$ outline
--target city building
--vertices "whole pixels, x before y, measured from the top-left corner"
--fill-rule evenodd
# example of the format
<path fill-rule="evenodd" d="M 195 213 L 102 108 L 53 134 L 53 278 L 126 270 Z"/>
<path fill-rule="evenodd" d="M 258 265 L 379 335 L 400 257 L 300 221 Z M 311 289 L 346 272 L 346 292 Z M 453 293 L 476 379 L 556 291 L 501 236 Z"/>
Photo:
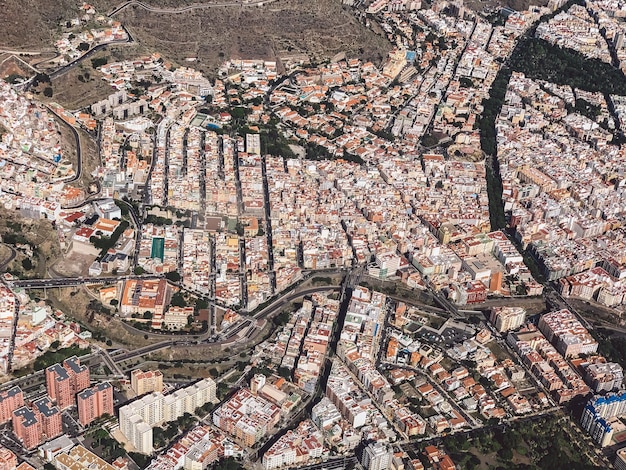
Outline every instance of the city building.
<path fill-rule="evenodd" d="M 36 416 L 45 439 L 46 440 L 52 439 L 63 434 L 62 416 L 57 406 L 54 405 L 48 396 L 45 396 L 32 402 L 32 408 Z"/>
<path fill-rule="evenodd" d="M 90 386 L 90 381 L 89 368 L 81 364 L 78 357 L 74 356 L 65 360 L 62 365 L 58 364 L 50 366 L 46 369 L 46 386 L 48 394 L 56 403 L 60 409 L 64 409 L 74 404 L 76 394 Z"/>
<path fill-rule="evenodd" d="M 163 395 L 159 393 L 154 392 L 119 409 L 119 421 L 121 433 L 125 436 L 138 452 L 146 454 L 150 454 L 153 450 L 152 427 L 163 422 Z"/>
<path fill-rule="evenodd" d="M 4 447 L 0 447 L 0 470 L 14 470 L 17 466 L 17 460 L 16 456 L 13 452 L 8 449 Z"/>
<path fill-rule="evenodd" d="M 504 332 L 516 329 L 524 323 L 526 315 L 525 309 L 518 307 L 492 307 L 490 315 L 490 321 L 496 328 L 500 332 Z"/>
<path fill-rule="evenodd" d="M 196 408 L 200 407 L 209 402 L 216 402 L 216 384 L 211 378 L 206 378 L 187 387 L 177 390 L 171 394 L 165 396 L 159 392 L 153 392 L 120 408 L 119 415 L 120 431 L 125 436 L 138 452 L 149 454 L 153 452 L 153 439 L 152 428 L 165 422 L 175 420 L 187 413 L 193 414 Z"/>
<path fill-rule="evenodd" d="M 322 457 L 323 451 L 323 447 L 322 443 L 323 439 L 322 433 L 316 428 L 310 420 L 305 420 L 299 424 L 298 428 L 294 430 L 290 430 L 282 436 L 263 454 L 262 461 L 264 470 L 273 470 L 284 466 L 303 465 L 310 460 Z"/>
<path fill-rule="evenodd" d="M 69 452 L 76 444 L 65 434 L 64 434 L 56 438 L 47 442 L 39 447 L 38 452 L 39 456 L 48 462 L 52 462 L 57 454 L 65 452 Z"/>
<path fill-rule="evenodd" d="M 361 458 L 361 463 L 366 470 L 385 470 L 391 468 L 392 454 L 385 444 L 381 442 L 375 442 L 367 445 L 364 449 Z"/>
<path fill-rule="evenodd" d="M 538 326 L 540 330 L 562 355 L 566 358 L 583 354 L 590 354 L 597 351 L 598 344 L 583 325 L 579 322 L 575 315 L 566 309 L 548 313 L 543 315 L 540 319 Z"/>
<path fill-rule="evenodd" d="M 87 426 L 96 419 L 106 414 L 112 416 L 114 415 L 113 388 L 108 382 L 104 382 L 79 392 L 77 396 L 77 401 L 79 420 L 82 426 Z"/>
<path fill-rule="evenodd" d="M 120 304 L 120 310 L 123 315 L 140 314 L 142 315 L 148 312 L 154 315 L 163 315 L 169 303 L 174 290 L 165 279 L 153 280 L 133 280 L 125 281 Z"/>
<path fill-rule="evenodd" d="M 581 418 L 581 427 L 586 430 L 593 439 L 603 448 L 611 443 L 615 427 L 611 423 L 616 418 L 618 418 L 626 414 L 626 392 L 623 391 L 617 394 L 613 393 L 603 396 L 595 396 L 590 399 L 583 411 Z"/>
<path fill-rule="evenodd" d="M 25 406 L 13 411 L 13 431 L 16 437 L 21 441 L 23 446 L 27 449 L 32 449 L 40 445 L 43 441 L 41 425 L 36 416 L 33 410 Z"/>
<path fill-rule="evenodd" d="M 131 371 L 131 387 L 138 397 L 147 393 L 158 392 L 163 392 L 163 375 L 160 370 L 148 371 L 143 371 L 139 369 Z"/>
<path fill-rule="evenodd" d="M 58 470 L 118 470 L 121 468 L 108 463 L 81 445 L 77 445 L 68 452 L 64 452 L 57 454 L 54 458 L 54 464 Z"/>
<path fill-rule="evenodd" d="M 218 427 L 231 435 L 243 445 L 249 447 L 253 445 L 266 435 L 278 422 L 280 418 L 280 408 L 259 396 L 253 394 L 247 389 L 243 388 L 238 391 L 225 403 L 213 413 L 213 423 Z"/>
<path fill-rule="evenodd" d="M 7 390 L 0 392 L 0 423 L 5 423 L 12 420 L 13 412 L 24 405 L 23 391 L 17 386 Z"/>
<path fill-rule="evenodd" d="M 590 364 L 584 368 L 584 379 L 595 393 L 599 393 L 605 391 L 613 391 L 621 388 L 623 381 L 623 369 L 618 363 L 598 363 L 594 364 Z"/>

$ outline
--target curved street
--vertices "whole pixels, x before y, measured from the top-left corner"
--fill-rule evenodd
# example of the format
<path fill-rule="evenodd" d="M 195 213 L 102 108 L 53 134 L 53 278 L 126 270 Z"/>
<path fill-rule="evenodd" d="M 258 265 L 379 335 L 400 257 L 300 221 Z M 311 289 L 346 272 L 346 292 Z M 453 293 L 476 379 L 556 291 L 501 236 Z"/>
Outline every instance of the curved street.
<path fill-rule="evenodd" d="M 0 260 L 0 271 L 4 271 L 4 270 L 15 258 L 17 254 L 16 250 L 11 246 L 7 244 L 2 243 L 1 245 L 6 247 L 10 250 L 10 254 L 8 259 L 4 260 Z"/>
<path fill-rule="evenodd" d="M 130 0 L 119 6 L 107 14 L 111 17 L 121 12 L 130 6 L 136 6 L 153 13 L 172 14 L 178 14 L 200 9 L 219 7 L 248 6 L 262 6 L 276 2 L 277 0 L 235 1 L 227 2 L 203 3 L 197 3 L 183 7 L 175 8 L 162 8 L 153 6 L 137 0 Z"/>

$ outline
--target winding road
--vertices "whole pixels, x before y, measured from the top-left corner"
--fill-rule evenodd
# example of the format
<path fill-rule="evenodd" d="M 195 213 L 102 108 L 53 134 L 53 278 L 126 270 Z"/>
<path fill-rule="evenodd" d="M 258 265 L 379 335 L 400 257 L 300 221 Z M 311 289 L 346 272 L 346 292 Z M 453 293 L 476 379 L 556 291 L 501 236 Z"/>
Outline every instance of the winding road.
<path fill-rule="evenodd" d="M 10 255 L 8 259 L 1 262 L 0 263 L 0 271 L 4 271 L 4 270 L 15 258 L 17 253 L 15 249 L 11 246 L 6 244 L 1 244 L 6 247 L 11 251 Z"/>
<path fill-rule="evenodd" d="M 131 6 L 139 7 L 150 12 L 156 13 L 173 14 L 178 14 L 200 9 L 219 7 L 246 6 L 262 6 L 276 2 L 277 0 L 265 0 L 245 1 L 245 0 L 225 2 L 205 3 L 195 3 L 187 6 L 175 8 L 166 8 L 156 7 L 137 0 L 130 0 L 117 7 L 107 14 L 110 18 Z"/>

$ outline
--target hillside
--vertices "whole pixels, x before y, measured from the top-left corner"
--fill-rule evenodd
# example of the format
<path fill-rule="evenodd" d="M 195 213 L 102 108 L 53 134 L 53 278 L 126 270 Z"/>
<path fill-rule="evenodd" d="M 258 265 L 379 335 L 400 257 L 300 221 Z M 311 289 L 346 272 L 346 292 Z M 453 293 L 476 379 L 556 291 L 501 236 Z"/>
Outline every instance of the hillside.
<path fill-rule="evenodd" d="M 196 57 L 199 61 L 193 66 L 209 73 L 226 57 L 249 58 L 272 58 L 303 53 L 319 58 L 325 58 L 339 52 L 344 51 L 380 62 L 390 47 L 386 41 L 365 28 L 357 22 L 350 10 L 342 8 L 340 0 L 316 0 L 305 2 L 298 0 L 281 0 L 261 8 L 212 8 L 177 14 L 165 14 L 153 13 L 137 7 L 128 8 L 115 17 L 126 25 L 137 40 L 145 47 L 159 51 L 172 60 L 180 62 L 189 57 Z"/>
<path fill-rule="evenodd" d="M 198 59 L 194 67 L 207 72 L 213 72 L 217 64 L 227 57 L 254 58 L 273 58 L 304 53 L 317 58 L 324 58 L 343 51 L 380 62 L 390 47 L 387 41 L 363 27 L 354 17 L 349 9 L 343 9 L 340 0 L 312 0 L 306 3 L 299 0 L 280 0 L 263 7 L 216 7 L 174 14 L 150 12 L 136 6 L 129 6 L 114 17 L 125 25 L 144 50 L 160 51 L 166 58 L 182 63 L 185 58 L 194 57 Z M 3 13 L 0 17 L 0 29 L 4 31 L 0 46 L 24 49 L 50 47 L 60 21 L 72 17 L 80 1 L 62 0 L 51 2 L 0 0 Z M 109 0 L 96 0 L 92 2 L 100 12 L 107 12 L 124 2 Z M 169 7 L 201 2 L 159 0 L 147 0 L 152 6 Z M 133 48 L 128 48 L 127 54 L 133 54 Z"/>
<path fill-rule="evenodd" d="M 53 48 L 53 41 L 56 35 L 60 22 L 77 13 L 79 2 L 75 0 L 56 0 L 52 1 L 30 0 L 0 0 L 0 32 L 0 48 L 14 48 L 22 50 L 45 48 Z"/>

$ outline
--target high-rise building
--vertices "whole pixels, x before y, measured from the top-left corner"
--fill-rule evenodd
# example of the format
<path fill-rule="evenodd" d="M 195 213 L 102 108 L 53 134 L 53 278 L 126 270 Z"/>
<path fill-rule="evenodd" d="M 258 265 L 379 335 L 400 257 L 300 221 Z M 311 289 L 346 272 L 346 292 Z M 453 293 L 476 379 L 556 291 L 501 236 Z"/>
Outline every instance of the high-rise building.
<path fill-rule="evenodd" d="M 89 386 L 90 382 L 89 368 L 80 364 L 80 359 L 74 356 L 65 360 L 62 365 L 58 364 L 52 365 L 46 369 L 46 385 L 48 394 L 57 404 L 60 409 L 64 409 L 74 404 L 75 395 Z"/>
<path fill-rule="evenodd" d="M 361 463 L 366 470 L 385 470 L 391 467 L 392 454 L 384 444 L 380 442 L 376 442 L 374 443 L 370 443 L 363 451 L 361 459 Z"/>
<path fill-rule="evenodd" d="M 23 392 L 17 385 L 8 390 L 0 392 L 0 424 L 5 423 L 12 420 L 12 415 L 14 411 L 24 405 Z"/>
<path fill-rule="evenodd" d="M 43 441 L 41 425 L 34 412 L 24 405 L 13 412 L 13 431 L 15 435 L 22 443 L 26 449 L 31 449 L 40 445 Z"/>
<path fill-rule="evenodd" d="M 581 418 L 581 427 L 587 431 L 593 439 L 603 447 L 610 443 L 614 432 L 614 428 L 611 424 L 615 418 L 626 415 L 626 392 L 622 392 L 618 394 L 609 394 L 605 396 L 595 396 L 589 400 L 583 411 Z"/>
<path fill-rule="evenodd" d="M 264 386 L 266 382 L 266 378 L 265 375 L 261 374 L 255 374 L 253 378 L 251 379 L 250 384 L 250 391 L 254 394 L 256 395 L 260 389 Z"/>
<path fill-rule="evenodd" d="M 496 328 L 499 332 L 503 332 L 516 329 L 524 323 L 526 314 L 525 308 L 517 307 L 495 307 L 491 309 L 490 317 L 490 321 Z"/>
<path fill-rule="evenodd" d="M 79 420 L 82 426 L 86 426 L 102 415 L 107 414 L 113 416 L 114 412 L 113 393 L 113 387 L 107 382 L 95 385 L 94 387 L 88 388 L 78 393 L 77 397 L 77 401 Z"/>
<path fill-rule="evenodd" d="M 120 431 L 139 452 L 147 454 L 152 453 L 152 427 L 167 421 L 175 420 L 185 413 L 194 413 L 195 409 L 207 403 L 216 401 L 216 384 L 212 379 L 208 378 L 165 396 L 158 392 L 154 392 L 120 408 L 119 415 Z"/>
<path fill-rule="evenodd" d="M 14 470 L 17 466 L 17 459 L 15 454 L 10 450 L 0 446 L 0 470 Z"/>
<path fill-rule="evenodd" d="M 131 371 L 131 387 L 138 397 L 139 396 L 149 393 L 156 392 L 163 392 L 163 375 L 161 371 L 157 370 L 145 372 L 139 369 Z"/>
<path fill-rule="evenodd" d="M 163 422 L 163 394 L 154 392 L 119 409 L 119 420 L 120 430 L 135 448 L 139 452 L 146 454 L 150 454 L 153 450 L 152 427 Z"/>
<path fill-rule="evenodd" d="M 41 430 L 46 439 L 52 439 L 62 434 L 63 434 L 62 421 L 62 416 L 58 408 L 52 402 L 48 396 L 46 396 L 37 400 L 32 403 L 32 409 L 40 424 Z"/>

